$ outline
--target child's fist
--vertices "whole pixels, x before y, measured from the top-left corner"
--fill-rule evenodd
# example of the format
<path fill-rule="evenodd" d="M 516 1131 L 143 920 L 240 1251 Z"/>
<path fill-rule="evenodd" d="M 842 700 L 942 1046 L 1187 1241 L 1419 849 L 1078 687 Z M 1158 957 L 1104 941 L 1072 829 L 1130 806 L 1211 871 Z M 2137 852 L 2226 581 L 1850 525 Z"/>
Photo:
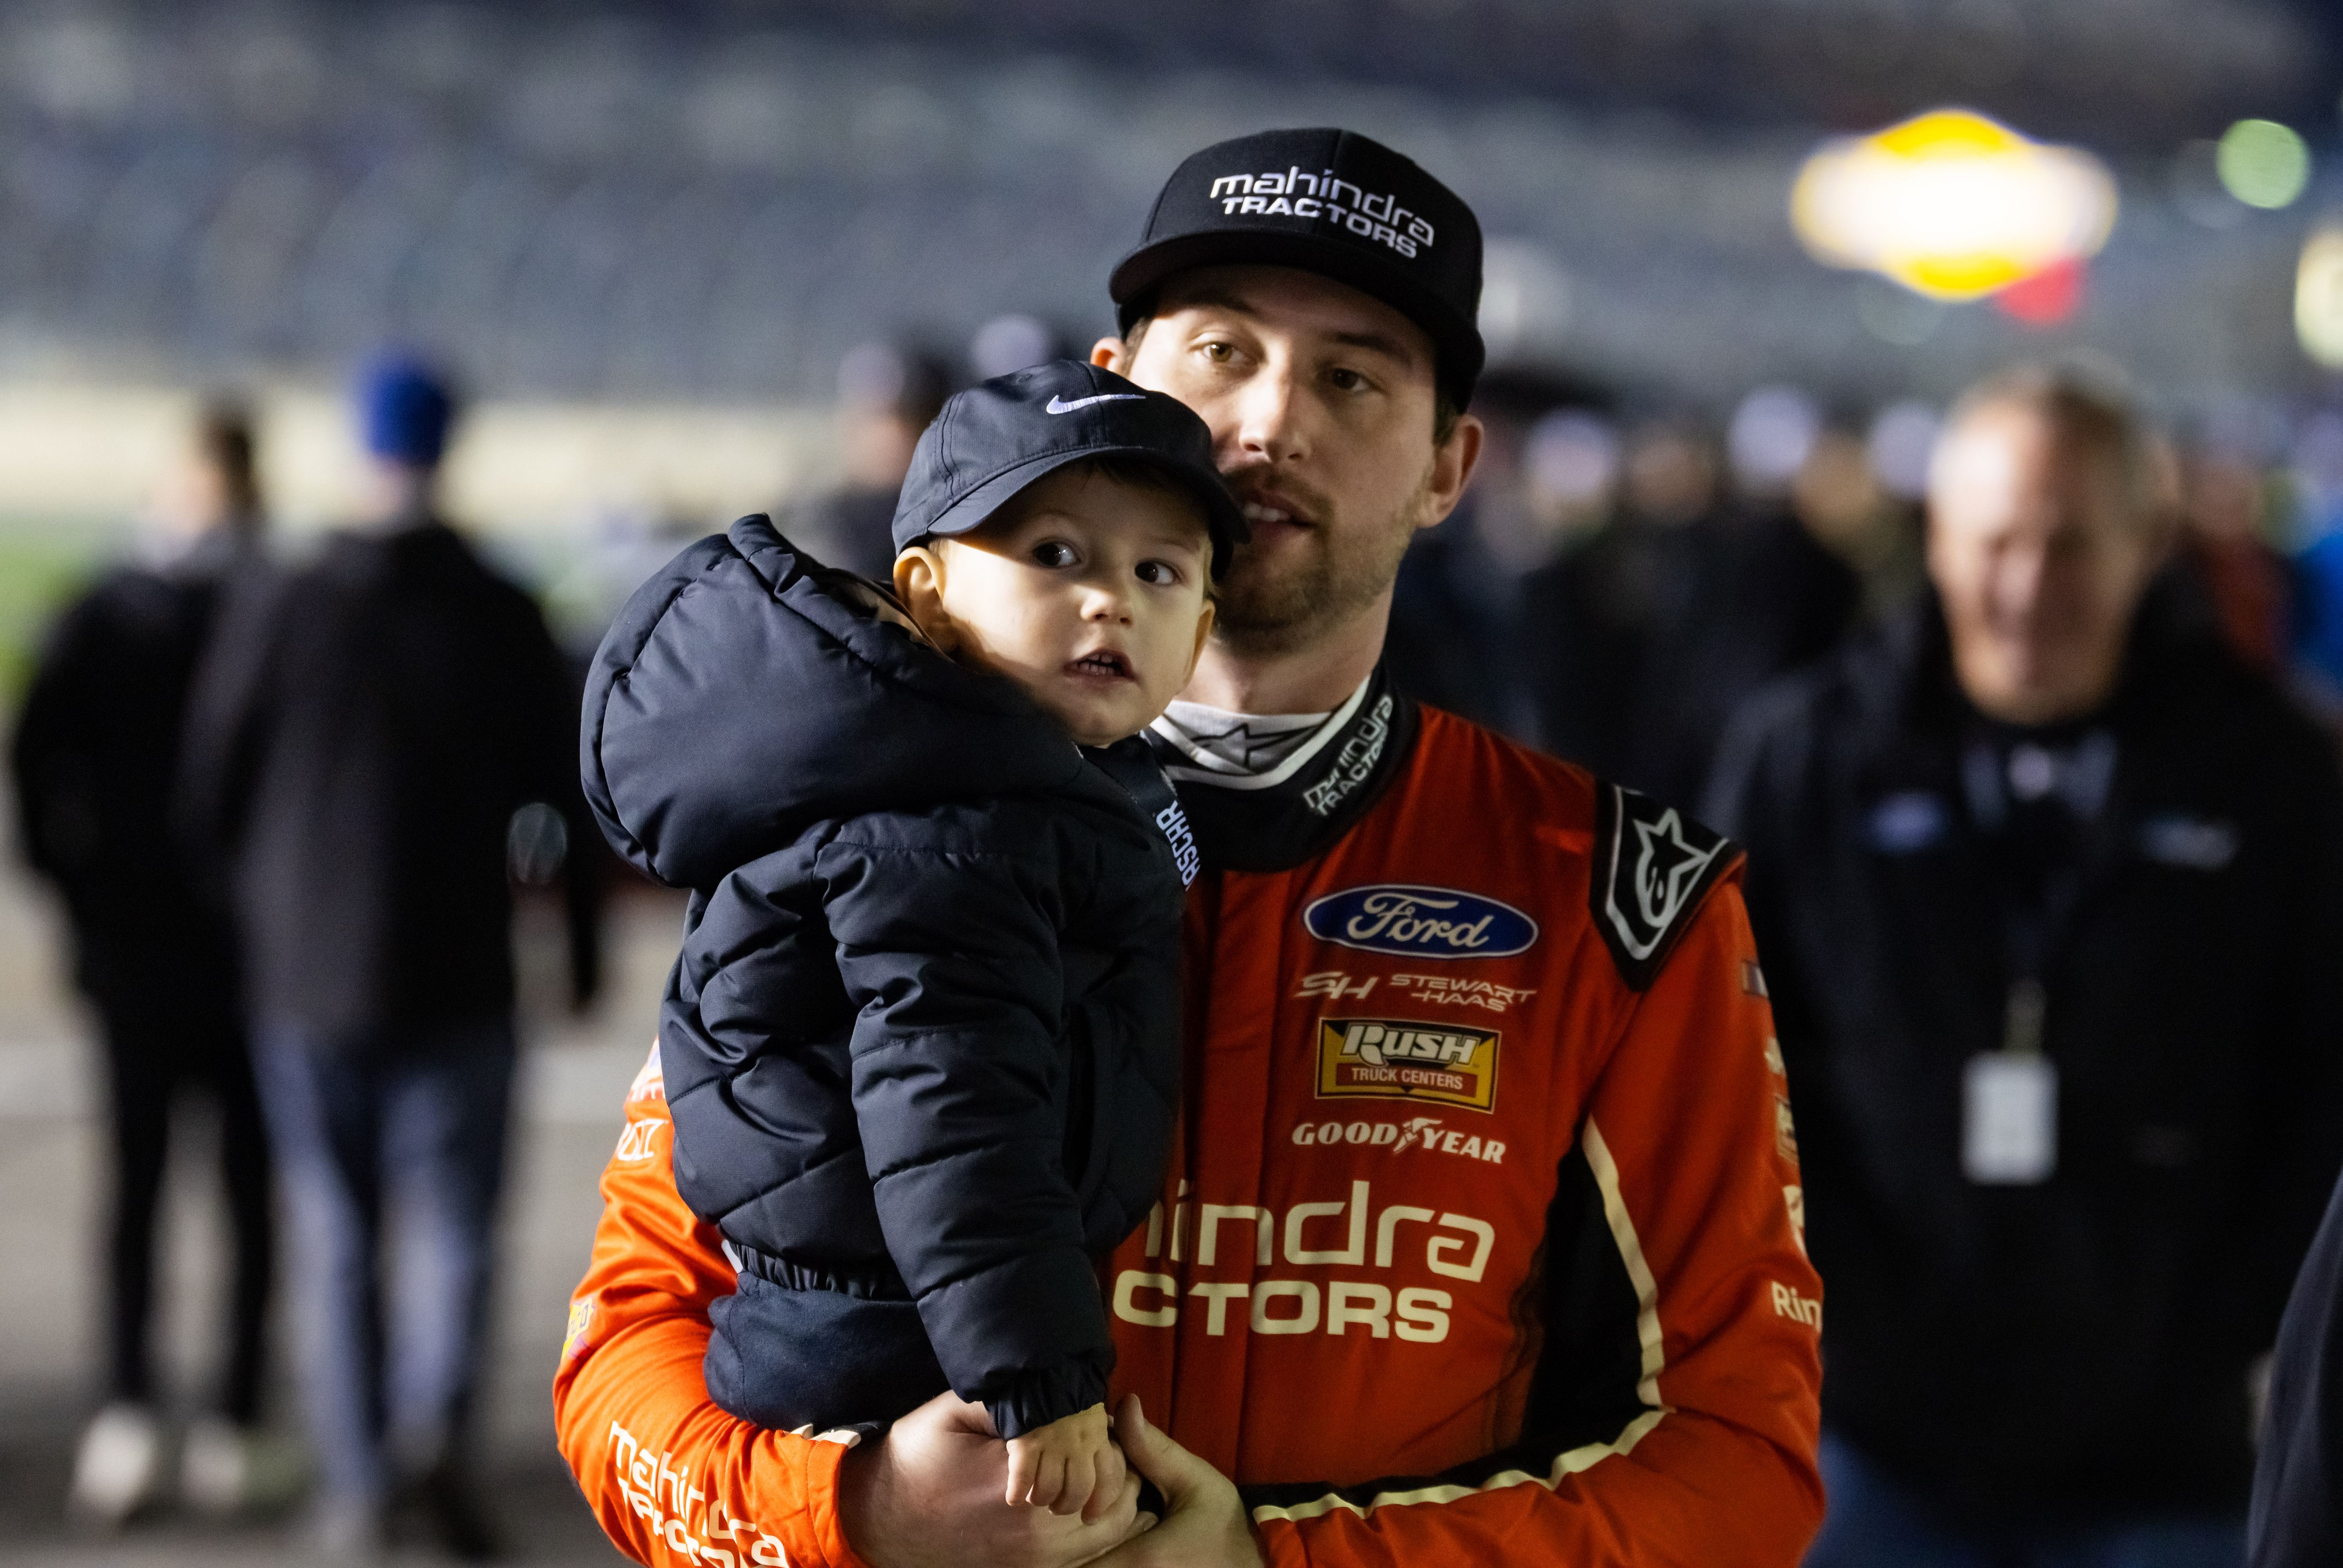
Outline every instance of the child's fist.
<path fill-rule="evenodd" d="M 1110 1422 L 1101 1403 L 1010 1440 L 1006 1501 L 1012 1506 L 1045 1507 L 1061 1516 L 1081 1513 L 1086 1523 L 1093 1523 L 1121 1494 L 1125 1478 L 1125 1461 L 1111 1434 Z"/>

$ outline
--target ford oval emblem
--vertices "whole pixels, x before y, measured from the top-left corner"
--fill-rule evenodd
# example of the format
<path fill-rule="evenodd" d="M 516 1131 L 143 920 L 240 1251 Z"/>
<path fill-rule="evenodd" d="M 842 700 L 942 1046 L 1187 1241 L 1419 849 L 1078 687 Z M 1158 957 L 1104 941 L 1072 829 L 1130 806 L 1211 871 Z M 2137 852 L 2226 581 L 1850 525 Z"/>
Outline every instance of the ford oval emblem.
<path fill-rule="evenodd" d="M 1540 929 L 1534 919 L 1504 903 L 1453 890 L 1410 885 L 1383 885 L 1346 890 L 1314 900 L 1303 912 L 1303 926 L 1317 939 L 1360 950 L 1413 958 L 1463 959 L 1493 958 L 1521 953 L 1535 943 Z"/>

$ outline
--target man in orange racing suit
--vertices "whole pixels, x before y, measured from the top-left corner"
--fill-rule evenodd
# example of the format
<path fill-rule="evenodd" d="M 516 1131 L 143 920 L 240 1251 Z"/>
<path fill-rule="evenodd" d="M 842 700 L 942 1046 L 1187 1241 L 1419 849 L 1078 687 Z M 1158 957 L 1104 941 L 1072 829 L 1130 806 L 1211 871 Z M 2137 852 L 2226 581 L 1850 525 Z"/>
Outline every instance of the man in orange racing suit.
<path fill-rule="evenodd" d="M 710 1302 L 732 1289 L 733 1269 L 675 1192 L 657 1050 L 632 1093 L 554 1392 L 563 1452 L 611 1539 L 643 1563 L 877 1564 L 1365 1563 L 1795 1563 L 1822 1512 L 1815 1466 L 1821 1286 L 1805 1258 L 1790 1111 L 1731 846 L 1670 809 L 1409 701 L 1376 670 L 1400 552 L 1462 494 L 1481 434 L 1463 407 L 1480 364 L 1478 228 L 1463 203 L 1403 157 L 1347 132 L 1292 130 L 1222 143 L 1182 164 L 1113 282 L 1123 329 L 1096 357 L 1202 414 L 1255 533 L 1222 588 L 1222 633 L 1153 738 L 1182 797 L 1204 867 L 1188 910 L 1184 1121 L 1158 1210 L 1101 1271 L 1117 1337 L 1118 1434 L 1167 1502 L 1140 1514 L 1136 1485 L 1097 1523 L 1003 1505 L 1001 1445 L 949 1393 L 870 1439 L 749 1428 L 710 1404 L 700 1378 Z"/>

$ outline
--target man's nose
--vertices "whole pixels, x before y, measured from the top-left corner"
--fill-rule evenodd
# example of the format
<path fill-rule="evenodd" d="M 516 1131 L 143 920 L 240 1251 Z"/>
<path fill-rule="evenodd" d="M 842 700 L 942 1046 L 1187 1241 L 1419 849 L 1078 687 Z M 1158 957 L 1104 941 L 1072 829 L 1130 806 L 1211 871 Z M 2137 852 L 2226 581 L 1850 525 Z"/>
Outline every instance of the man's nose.
<path fill-rule="evenodd" d="M 2023 618 L 2033 615 L 2042 599 L 2047 564 L 2046 551 L 2039 548 L 2017 548 L 2005 551 L 1996 571 L 1996 597 L 2004 614 Z"/>
<path fill-rule="evenodd" d="M 1237 396 L 1233 456 L 1241 462 L 1282 463 L 1295 461 L 1305 454 L 1308 446 L 1299 418 L 1301 411 L 1292 366 L 1273 358 L 1248 379 Z"/>

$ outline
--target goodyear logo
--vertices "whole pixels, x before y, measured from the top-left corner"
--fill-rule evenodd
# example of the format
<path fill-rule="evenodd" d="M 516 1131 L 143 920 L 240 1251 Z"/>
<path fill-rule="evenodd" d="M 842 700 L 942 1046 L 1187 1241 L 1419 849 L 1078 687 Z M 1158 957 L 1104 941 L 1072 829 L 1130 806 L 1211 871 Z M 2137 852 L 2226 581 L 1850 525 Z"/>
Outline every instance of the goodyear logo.
<path fill-rule="evenodd" d="M 1364 950 L 1416 958 L 1474 959 L 1508 956 L 1526 950 L 1538 939 L 1538 923 L 1523 912 L 1499 901 L 1453 890 L 1407 885 L 1385 885 L 1346 890 L 1317 900 L 1303 910 L 1304 928 L 1320 940 Z"/>
<path fill-rule="evenodd" d="M 1500 1037 L 1496 1031 L 1388 1019 L 1321 1019 L 1320 1027 L 1317 1095 L 1322 1099 L 1362 1097 L 1423 1101 L 1484 1111 L 1493 1108 Z"/>

